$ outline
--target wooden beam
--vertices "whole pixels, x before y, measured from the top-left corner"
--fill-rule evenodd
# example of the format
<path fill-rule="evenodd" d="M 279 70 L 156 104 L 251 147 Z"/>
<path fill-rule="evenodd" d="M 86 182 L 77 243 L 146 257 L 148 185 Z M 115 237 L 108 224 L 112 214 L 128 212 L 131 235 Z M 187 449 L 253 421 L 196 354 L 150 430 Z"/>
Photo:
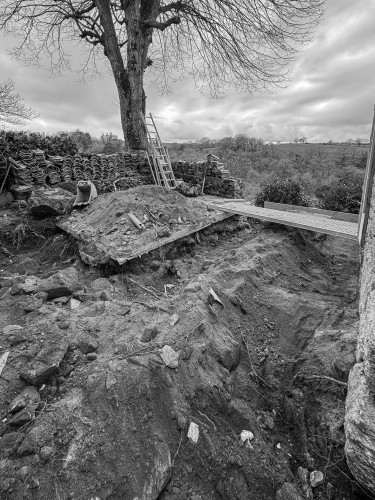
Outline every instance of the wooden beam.
<path fill-rule="evenodd" d="M 316 215 L 307 213 L 287 212 L 265 208 L 257 207 L 252 205 L 248 202 L 238 202 L 234 201 L 231 203 L 226 203 L 222 205 L 215 205 L 216 208 L 235 214 L 256 218 L 261 220 L 321 233 L 328 234 L 348 239 L 357 240 L 357 224 L 352 222 L 330 219 Z"/>
<path fill-rule="evenodd" d="M 301 206 L 278 203 L 270 202 L 266 201 L 264 204 L 264 208 L 284 211 L 304 213 L 310 213 L 329 218 L 336 220 L 342 220 L 350 222 L 358 223 L 359 218 L 357 214 L 326 210 L 321 209 L 312 207 L 305 207 Z"/>

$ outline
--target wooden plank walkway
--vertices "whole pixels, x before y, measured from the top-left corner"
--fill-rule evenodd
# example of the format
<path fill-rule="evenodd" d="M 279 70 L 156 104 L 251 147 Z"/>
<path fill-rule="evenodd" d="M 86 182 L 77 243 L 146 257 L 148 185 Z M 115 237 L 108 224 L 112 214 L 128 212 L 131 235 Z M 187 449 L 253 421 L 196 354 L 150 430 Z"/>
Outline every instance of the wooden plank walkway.
<path fill-rule="evenodd" d="M 217 201 L 211 202 L 215 208 L 231 213 L 251 217 L 265 221 L 281 224 L 307 230 L 336 236 L 352 240 L 357 240 L 358 223 L 328 218 L 321 215 L 317 215 L 308 213 L 288 212 L 284 211 L 258 207 L 252 205 L 248 202 L 234 200 L 230 202 L 226 200 L 224 204 Z"/>

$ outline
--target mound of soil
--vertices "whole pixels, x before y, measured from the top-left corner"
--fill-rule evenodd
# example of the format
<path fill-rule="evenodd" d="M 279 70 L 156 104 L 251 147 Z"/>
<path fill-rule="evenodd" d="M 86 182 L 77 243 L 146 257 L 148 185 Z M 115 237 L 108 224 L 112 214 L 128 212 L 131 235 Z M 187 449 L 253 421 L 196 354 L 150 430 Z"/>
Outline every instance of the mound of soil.
<path fill-rule="evenodd" d="M 121 264 L 128 260 L 148 252 L 153 249 L 161 246 L 177 237 L 181 237 L 185 235 L 229 216 L 217 211 L 198 200 L 191 200 L 174 191 L 167 191 L 159 186 L 151 185 L 132 188 L 126 191 L 119 191 L 103 195 L 94 200 L 88 209 L 74 211 L 70 217 L 59 221 L 58 225 L 81 242 L 80 247 L 80 254 L 84 261 L 92 265 L 103 264 L 112 261 L 116 261 Z M 144 225 L 141 229 L 132 222 L 128 214 L 133 214 Z"/>

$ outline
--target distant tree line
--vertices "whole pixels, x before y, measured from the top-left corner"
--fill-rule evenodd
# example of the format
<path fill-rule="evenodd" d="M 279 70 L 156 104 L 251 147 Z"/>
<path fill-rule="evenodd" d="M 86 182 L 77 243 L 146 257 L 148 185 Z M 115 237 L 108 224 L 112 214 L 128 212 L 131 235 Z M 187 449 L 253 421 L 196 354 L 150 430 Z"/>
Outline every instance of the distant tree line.
<path fill-rule="evenodd" d="M 326 142 L 317 142 L 309 143 L 307 137 L 296 138 L 288 142 L 274 141 L 266 141 L 260 138 L 254 137 L 249 137 L 247 134 L 241 133 L 233 136 L 229 136 L 218 139 L 212 139 L 206 136 L 200 139 L 193 141 L 188 141 L 176 143 L 169 143 L 168 145 L 172 150 L 183 151 L 186 149 L 194 149 L 199 150 L 205 148 L 221 148 L 225 150 L 240 151 L 255 151 L 260 149 L 264 146 L 267 146 L 283 144 L 306 144 L 321 145 L 344 146 L 350 146 L 365 147 L 369 145 L 368 140 L 360 138 L 354 139 L 349 138 L 345 141 L 337 141 L 329 140 Z"/>
<path fill-rule="evenodd" d="M 20 131 L 4 130 L 0 130 L 0 153 L 3 157 L 12 156 L 17 156 L 21 150 L 36 149 L 40 149 L 51 155 L 73 155 L 78 153 L 85 154 L 113 154 L 124 150 L 124 141 L 111 132 L 104 133 L 98 138 L 93 137 L 87 132 L 83 132 L 78 129 L 70 132 L 64 131 L 53 134 L 48 134 Z"/>

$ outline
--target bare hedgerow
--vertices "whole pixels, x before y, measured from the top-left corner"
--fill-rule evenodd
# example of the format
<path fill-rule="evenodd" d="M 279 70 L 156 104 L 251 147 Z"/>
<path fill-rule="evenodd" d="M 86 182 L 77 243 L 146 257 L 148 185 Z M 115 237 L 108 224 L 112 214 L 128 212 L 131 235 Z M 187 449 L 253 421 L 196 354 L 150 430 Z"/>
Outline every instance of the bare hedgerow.
<path fill-rule="evenodd" d="M 283 178 L 275 177 L 265 185 L 257 195 L 255 201 L 255 205 L 263 207 L 265 201 L 292 205 L 309 206 L 309 199 L 304 190 L 303 186 L 300 182 L 289 178 L 285 179 Z"/>

